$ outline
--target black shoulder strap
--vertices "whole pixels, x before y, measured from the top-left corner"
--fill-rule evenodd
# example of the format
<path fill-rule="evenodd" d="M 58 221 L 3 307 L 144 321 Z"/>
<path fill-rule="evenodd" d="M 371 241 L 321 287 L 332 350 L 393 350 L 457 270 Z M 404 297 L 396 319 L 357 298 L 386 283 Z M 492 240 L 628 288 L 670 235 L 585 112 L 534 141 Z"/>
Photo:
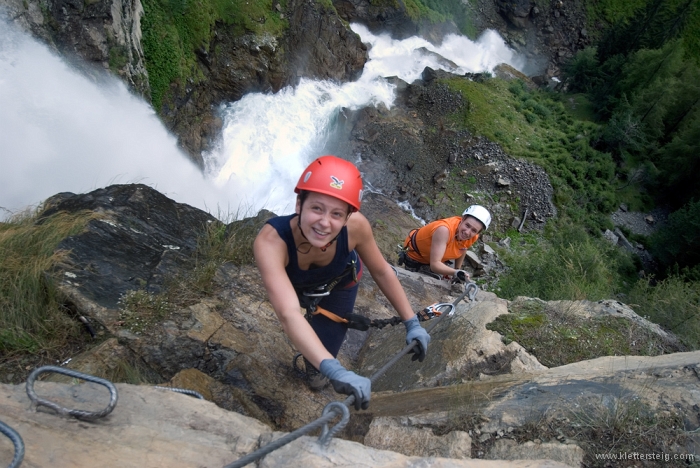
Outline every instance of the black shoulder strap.
<path fill-rule="evenodd" d="M 409 238 L 410 248 L 414 251 L 419 255 L 421 255 L 419 250 L 417 244 L 416 236 L 419 230 L 419 228 L 418 228 L 411 230 L 409 234 Z M 405 245 L 406 248 L 409 245 Z"/>

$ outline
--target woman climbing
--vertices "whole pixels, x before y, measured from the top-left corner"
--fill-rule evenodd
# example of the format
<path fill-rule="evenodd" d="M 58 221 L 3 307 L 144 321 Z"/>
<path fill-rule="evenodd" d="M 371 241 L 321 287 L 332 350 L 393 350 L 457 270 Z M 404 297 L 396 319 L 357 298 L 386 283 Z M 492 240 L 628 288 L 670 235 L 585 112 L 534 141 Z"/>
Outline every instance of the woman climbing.
<path fill-rule="evenodd" d="M 384 259 L 377 246 L 368 220 L 359 212 L 362 194 L 362 179 L 359 170 L 350 162 L 331 155 L 317 158 L 303 172 L 295 188 L 297 195 L 295 214 L 270 219 L 260 231 L 254 242 L 255 258 L 271 303 L 287 335 L 305 360 L 308 384 L 314 390 L 321 390 L 329 381 L 337 392 L 355 396 L 355 409 L 367 409 L 370 400 L 371 380 L 344 368 L 336 358 L 348 328 L 348 319 L 352 315 L 363 264 L 367 267 L 376 283 L 398 313 L 406 328 L 406 343 L 416 342 L 414 359 L 424 360 L 430 336 L 421 326 L 393 269 Z M 307 309 L 306 319 L 300 312 L 301 306 Z"/>

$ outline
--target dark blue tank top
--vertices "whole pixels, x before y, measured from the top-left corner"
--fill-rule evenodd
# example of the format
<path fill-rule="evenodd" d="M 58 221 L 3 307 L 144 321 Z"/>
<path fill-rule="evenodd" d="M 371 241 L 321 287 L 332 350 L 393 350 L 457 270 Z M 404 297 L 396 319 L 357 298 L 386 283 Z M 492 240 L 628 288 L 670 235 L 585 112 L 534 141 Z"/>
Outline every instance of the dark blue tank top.
<path fill-rule="evenodd" d="M 355 250 L 349 252 L 347 226 L 344 225 L 336 239 L 336 252 L 332 261 L 326 266 L 305 270 L 299 269 L 296 245 L 294 240 L 290 222 L 297 214 L 272 218 L 267 221 L 277 232 L 287 246 L 289 262 L 285 269 L 292 284 L 298 292 L 327 283 L 340 276 L 345 270 L 351 260 L 358 259 Z M 352 275 L 348 275 L 338 286 L 353 280 Z"/>

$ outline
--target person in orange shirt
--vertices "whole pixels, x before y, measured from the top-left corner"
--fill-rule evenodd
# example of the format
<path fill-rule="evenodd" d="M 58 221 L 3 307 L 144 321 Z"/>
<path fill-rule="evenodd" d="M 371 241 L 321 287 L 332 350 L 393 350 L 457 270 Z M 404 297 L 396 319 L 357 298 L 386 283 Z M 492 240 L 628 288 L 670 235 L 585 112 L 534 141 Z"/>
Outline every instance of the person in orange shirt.
<path fill-rule="evenodd" d="M 469 275 L 461 268 L 467 251 L 476 241 L 481 233 L 487 229 L 491 221 L 491 216 L 488 210 L 480 205 L 472 205 L 465 210 L 462 215 L 443 219 L 432 222 L 421 228 L 412 230 L 405 239 L 402 250 L 399 255 L 399 265 L 404 265 L 407 270 L 414 271 L 427 270 L 442 277 L 450 277 L 454 280 L 465 282 L 469 280 Z M 454 268 L 446 264 L 450 260 L 454 260 Z"/>

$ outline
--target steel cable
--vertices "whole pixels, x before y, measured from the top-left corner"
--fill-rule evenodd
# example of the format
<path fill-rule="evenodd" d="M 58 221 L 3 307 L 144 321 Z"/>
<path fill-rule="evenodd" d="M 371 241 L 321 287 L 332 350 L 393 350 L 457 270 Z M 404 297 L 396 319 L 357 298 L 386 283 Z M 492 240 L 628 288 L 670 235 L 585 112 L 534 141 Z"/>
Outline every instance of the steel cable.
<path fill-rule="evenodd" d="M 20 435 L 12 428 L 6 424 L 0 421 L 0 432 L 8 437 L 12 442 L 14 446 L 14 455 L 13 459 L 8 466 L 8 468 L 14 468 L 19 467 L 23 459 L 25 450 L 24 443 Z"/>
<path fill-rule="evenodd" d="M 171 387 L 161 386 L 154 386 L 154 388 L 166 390 L 191 396 L 200 399 L 204 399 L 203 395 L 196 391 L 187 389 Z"/>
<path fill-rule="evenodd" d="M 341 402 L 332 402 L 324 408 L 322 416 L 314 421 L 288 434 L 224 467 L 225 468 L 241 468 L 261 458 L 275 450 L 320 427 L 325 425 L 338 414 L 336 409 Z M 340 423 L 329 432 L 325 427 L 318 441 L 326 447 L 330 442 L 330 438 L 342 429 L 347 422 L 344 417 L 346 410 L 349 418 L 349 412 L 347 408 L 353 404 L 355 399 L 354 395 L 349 395 L 341 404 L 345 406 Z M 415 340 L 407 345 L 369 378 L 373 383 L 402 357 L 410 352 L 417 345 L 419 341 Z M 464 292 L 451 303 L 440 304 L 436 307 L 448 306 L 453 308 L 467 296 L 473 302 L 478 291 L 478 287 L 473 281 L 465 284 Z M 425 328 L 429 334 L 447 314 L 442 314 Z"/>

